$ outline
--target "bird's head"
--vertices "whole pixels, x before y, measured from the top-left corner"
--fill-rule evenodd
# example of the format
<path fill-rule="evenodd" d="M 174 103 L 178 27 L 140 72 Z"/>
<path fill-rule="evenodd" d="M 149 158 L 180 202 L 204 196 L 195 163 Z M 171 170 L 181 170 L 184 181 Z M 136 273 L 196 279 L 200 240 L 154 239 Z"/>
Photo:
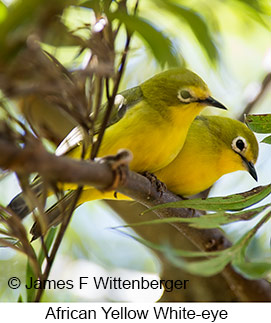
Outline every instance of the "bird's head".
<path fill-rule="evenodd" d="M 149 103 L 153 107 L 160 110 L 166 110 L 171 107 L 175 107 L 182 108 L 187 107 L 196 110 L 197 114 L 206 106 L 211 106 L 226 110 L 223 104 L 222 104 L 210 96 L 210 92 L 205 82 L 196 74 L 185 68 L 175 68 L 160 73 L 153 76 L 153 77 L 141 84 L 141 87 L 144 97 Z"/>
<path fill-rule="evenodd" d="M 254 166 L 256 162 L 258 157 L 258 153 L 259 149 L 257 140 L 254 134 L 246 125 L 239 121 L 227 118 L 212 116 L 211 118 L 216 121 L 217 125 L 217 130 L 216 134 L 218 138 L 220 138 L 217 142 L 218 149 L 221 149 L 220 167 L 224 168 L 226 174 L 231 171 L 242 170 L 248 171 L 251 176 L 257 181 L 257 174 Z"/>

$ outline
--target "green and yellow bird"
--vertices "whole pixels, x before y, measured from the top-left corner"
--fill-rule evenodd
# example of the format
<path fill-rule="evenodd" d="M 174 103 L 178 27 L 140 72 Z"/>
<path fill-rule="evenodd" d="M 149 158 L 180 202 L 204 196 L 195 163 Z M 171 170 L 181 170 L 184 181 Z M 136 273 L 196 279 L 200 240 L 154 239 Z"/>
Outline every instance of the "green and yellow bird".
<path fill-rule="evenodd" d="M 240 170 L 246 170 L 257 182 L 257 174 L 254 165 L 256 163 L 258 155 L 258 143 L 254 134 L 246 125 L 239 121 L 221 116 L 198 116 L 193 122 L 189 130 L 184 146 L 177 156 L 170 164 L 154 173 L 159 180 L 166 184 L 167 188 L 174 193 L 183 196 L 189 196 L 194 195 L 210 187 L 223 175 Z M 102 192 L 93 188 L 86 188 L 82 193 L 80 198 L 78 204 L 97 199 L 115 199 L 114 192 Z M 118 194 L 118 199 L 129 199 L 128 197 Z"/>
<path fill-rule="evenodd" d="M 168 189 L 176 194 L 184 196 L 188 196 L 196 194 L 210 187 L 223 175 L 240 170 L 248 171 L 251 176 L 257 181 L 257 174 L 254 165 L 256 163 L 258 155 L 258 143 L 254 134 L 247 126 L 239 121 L 225 117 L 215 116 L 198 116 L 190 127 L 185 144 L 178 155 L 169 165 L 155 173 L 160 180 L 166 183 Z"/>
<path fill-rule="evenodd" d="M 134 155 L 129 169 L 138 172 L 155 172 L 169 164 L 177 155 L 182 148 L 186 138 L 189 127 L 195 118 L 205 106 L 211 106 L 226 109 L 223 105 L 211 97 L 209 89 L 203 80 L 196 74 L 185 68 L 176 68 L 159 73 L 138 86 L 120 93 L 116 98 L 113 111 L 98 153 L 98 157 L 115 154 L 121 149 L 128 149 Z M 56 150 L 57 155 L 67 155 L 72 158 L 81 158 L 82 152 L 82 141 L 83 137 L 80 128 L 76 127 L 63 141 Z M 21 218 L 28 213 L 26 205 L 22 198 L 15 197 L 9 205 Z M 94 130 L 97 134 L 100 129 L 100 122 L 106 110 L 106 103 L 100 112 L 98 121 Z M 90 156 L 92 147 L 88 146 L 85 156 L 86 160 Z M 65 185 L 63 189 L 71 189 L 75 185 Z"/>
<path fill-rule="evenodd" d="M 189 127 L 197 115 L 207 106 L 212 106 L 223 109 L 226 109 L 223 105 L 211 97 L 209 89 L 202 79 L 194 73 L 184 68 L 176 68 L 158 74 L 134 88 L 125 91 L 116 96 L 114 110 L 110 121 L 104 135 L 97 157 L 102 157 L 108 155 L 114 155 L 121 149 L 129 149 L 133 155 L 133 159 L 130 164 L 130 168 L 134 171 L 139 172 L 154 172 L 164 167 L 172 161 L 177 155 L 183 146 Z M 79 129 L 75 128 L 60 145 L 57 149 L 56 154 L 61 156 L 65 154 L 73 158 L 81 158 L 81 145 L 82 135 Z M 90 146 L 86 155 L 90 154 L 91 150 Z M 98 132 L 99 126 L 99 122 L 96 126 Z"/>
<path fill-rule="evenodd" d="M 155 173 L 158 179 L 164 182 L 173 193 L 184 196 L 194 195 L 210 187 L 223 175 L 240 170 L 247 171 L 257 181 L 257 176 L 254 165 L 256 163 L 258 155 L 258 144 L 255 136 L 251 130 L 244 124 L 239 121 L 224 117 L 214 116 L 200 116 L 195 119 L 190 128 L 183 148 L 172 162 L 168 165 Z M 48 212 L 48 221 L 49 225 L 57 225 L 61 220 L 61 212 L 66 206 L 70 204 L 74 197 L 75 191 L 70 191 L 60 202 L 61 207 L 57 204 L 50 208 Z M 102 192 L 94 188 L 89 187 L 82 191 L 77 206 L 89 201 L 100 199 L 116 199 L 114 192 Z M 39 237 L 39 231 L 35 224 L 31 231 L 34 238 Z M 126 196 L 118 193 L 117 200 L 131 200 Z"/>

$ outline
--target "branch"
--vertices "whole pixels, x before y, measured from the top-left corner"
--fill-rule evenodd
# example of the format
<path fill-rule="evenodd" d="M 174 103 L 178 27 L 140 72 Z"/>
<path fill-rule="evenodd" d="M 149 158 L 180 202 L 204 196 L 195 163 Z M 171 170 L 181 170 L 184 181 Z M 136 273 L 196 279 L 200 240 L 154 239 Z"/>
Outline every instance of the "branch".
<path fill-rule="evenodd" d="M 81 161 L 55 155 L 48 153 L 38 141 L 32 142 L 24 148 L 18 146 L 3 135 L 0 139 L 0 167 L 9 169 L 19 173 L 30 173 L 37 172 L 46 178 L 59 182 L 76 183 L 80 185 L 89 185 L 94 186 L 103 191 L 114 183 L 114 173 L 111 168 L 107 163 L 99 163 L 91 161 Z M 127 174 L 126 181 L 115 190 L 126 195 L 148 207 L 152 207 L 159 204 L 182 200 L 182 199 L 169 191 L 165 191 L 162 196 L 150 182 L 148 179 L 138 174 L 127 169 Z M 240 300 L 245 301 L 271 301 L 271 286 L 267 281 L 261 280 L 247 280 L 235 272 L 231 266 L 227 266 L 222 273 L 225 278 Z M 177 223 L 172 225 L 201 250 L 206 251 L 227 249 L 231 244 L 219 229 L 199 230 L 191 227 L 186 224 Z M 155 212 L 160 218 L 175 217 L 190 217 L 195 216 L 195 212 L 190 209 L 160 209 Z"/>
<path fill-rule="evenodd" d="M 268 73 L 263 80 L 261 86 L 260 90 L 256 97 L 250 102 L 247 105 L 242 113 L 239 118 L 240 121 L 244 122 L 244 116 L 249 113 L 251 112 L 251 111 L 258 102 L 261 99 L 265 92 L 271 82 L 271 73 Z"/>

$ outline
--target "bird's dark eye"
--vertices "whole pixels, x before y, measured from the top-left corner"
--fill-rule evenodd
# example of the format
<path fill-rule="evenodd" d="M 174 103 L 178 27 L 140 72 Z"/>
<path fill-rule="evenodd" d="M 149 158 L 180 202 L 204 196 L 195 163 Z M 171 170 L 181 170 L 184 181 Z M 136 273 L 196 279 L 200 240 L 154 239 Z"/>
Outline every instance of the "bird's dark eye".
<path fill-rule="evenodd" d="M 245 144 L 244 144 L 243 140 L 239 139 L 236 141 L 236 147 L 241 151 L 245 148 Z"/>
<path fill-rule="evenodd" d="M 192 97 L 189 91 L 183 90 L 180 92 L 180 94 L 183 99 L 187 99 Z"/>
<path fill-rule="evenodd" d="M 247 147 L 247 145 L 246 140 L 242 137 L 238 136 L 240 137 L 236 137 L 232 142 L 232 146 L 233 150 L 239 153 L 243 152 Z"/>
<path fill-rule="evenodd" d="M 191 100 L 193 97 L 189 91 L 187 90 L 180 90 L 178 94 L 178 98 L 183 102 L 191 102 Z"/>

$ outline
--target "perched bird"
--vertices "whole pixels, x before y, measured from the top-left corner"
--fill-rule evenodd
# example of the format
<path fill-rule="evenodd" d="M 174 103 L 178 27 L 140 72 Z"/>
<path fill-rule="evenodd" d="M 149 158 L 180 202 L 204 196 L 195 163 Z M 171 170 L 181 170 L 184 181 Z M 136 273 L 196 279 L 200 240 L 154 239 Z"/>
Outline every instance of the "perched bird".
<path fill-rule="evenodd" d="M 226 109 L 223 105 L 210 96 L 210 92 L 206 84 L 199 76 L 185 68 L 176 68 L 159 73 L 136 87 L 125 91 L 116 96 L 113 112 L 105 133 L 97 157 L 116 154 L 121 149 L 125 148 L 132 152 L 133 158 L 130 164 L 130 169 L 137 172 L 143 172 L 147 171 L 152 173 L 164 167 L 174 159 L 182 148 L 189 128 L 194 119 L 204 107 L 209 106 Z M 73 158 L 81 158 L 83 146 L 82 142 L 83 134 L 77 126 L 63 141 L 56 150 L 57 155 L 67 155 Z M 29 211 L 22 197 L 18 196 L 13 199 L 9 205 L 19 217 L 24 217 Z M 94 131 L 98 134 L 100 127 L 100 122 L 106 110 L 106 103 L 101 110 Z M 89 158 L 92 147 L 90 144 L 86 151 L 85 158 Z M 35 192 L 39 196 L 39 189 L 35 182 L 32 186 L 36 186 Z M 66 184 L 63 189 L 70 189 L 75 186 Z"/>
<path fill-rule="evenodd" d="M 254 133 L 244 124 L 239 121 L 224 117 L 214 116 L 198 116 L 190 127 L 185 144 L 178 155 L 169 165 L 155 173 L 160 180 L 166 183 L 168 189 L 176 194 L 184 196 L 188 196 L 196 194 L 212 186 L 219 178 L 225 174 L 240 170 L 248 171 L 251 176 L 257 181 L 257 175 L 254 166 L 257 160 L 258 154 L 258 144 Z"/>
<path fill-rule="evenodd" d="M 240 170 L 246 170 L 257 181 L 257 175 L 254 166 L 258 156 L 258 144 L 254 134 L 247 126 L 239 121 L 224 117 L 214 116 L 198 116 L 191 125 L 183 148 L 174 160 L 170 164 L 154 173 L 158 179 L 164 182 L 173 193 L 184 196 L 194 195 L 208 188 L 223 175 L 229 173 Z M 68 205 L 69 205 L 74 197 L 74 191 L 70 191 L 60 202 L 62 207 L 57 204 L 52 207 L 48 210 L 49 225 L 56 225 L 61 221 L 60 212 Z M 83 190 L 77 203 L 77 207 L 87 201 L 102 199 L 116 199 L 114 192 L 102 192 L 94 188 L 88 188 Z M 39 235 L 39 230 L 35 224 L 31 231 L 35 239 Z M 118 193 L 117 200 L 131 200 L 128 197 Z"/>
<path fill-rule="evenodd" d="M 174 193 L 183 196 L 189 196 L 194 195 L 210 187 L 223 175 L 240 170 L 246 170 L 257 182 L 257 174 L 254 165 L 256 163 L 258 155 L 258 143 L 254 134 L 246 125 L 239 121 L 221 116 L 198 116 L 193 122 L 188 132 L 184 146 L 175 159 L 165 167 L 155 172 L 154 175 L 161 181 L 166 184 L 167 188 Z M 78 203 L 79 204 L 96 199 L 115 199 L 114 192 L 102 192 L 93 188 L 87 188 L 82 193 Z M 127 199 L 129 198 L 118 193 L 118 199 Z"/>
<path fill-rule="evenodd" d="M 226 109 L 223 105 L 211 97 L 209 89 L 202 79 L 194 73 L 184 68 L 175 68 L 158 74 L 134 88 L 125 91 L 116 96 L 115 105 L 108 128 L 106 130 L 98 153 L 98 157 L 116 154 L 121 148 L 129 149 L 133 155 L 133 159 L 129 166 L 133 171 L 140 172 L 154 172 L 164 167 L 168 164 L 177 156 L 183 145 L 189 128 L 192 122 L 199 113 L 207 106 L 212 106 L 223 109 Z M 75 128 L 63 141 L 56 150 L 56 155 L 61 155 L 65 154 L 71 157 L 80 158 L 82 145 L 78 144 L 82 139 L 82 134 L 78 128 Z M 91 151 L 91 146 L 89 146 L 87 156 Z M 96 127 L 98 133 L 99 127 L 99 122 Z M 106 109 L 106 105 L 102 108 Z"/>

